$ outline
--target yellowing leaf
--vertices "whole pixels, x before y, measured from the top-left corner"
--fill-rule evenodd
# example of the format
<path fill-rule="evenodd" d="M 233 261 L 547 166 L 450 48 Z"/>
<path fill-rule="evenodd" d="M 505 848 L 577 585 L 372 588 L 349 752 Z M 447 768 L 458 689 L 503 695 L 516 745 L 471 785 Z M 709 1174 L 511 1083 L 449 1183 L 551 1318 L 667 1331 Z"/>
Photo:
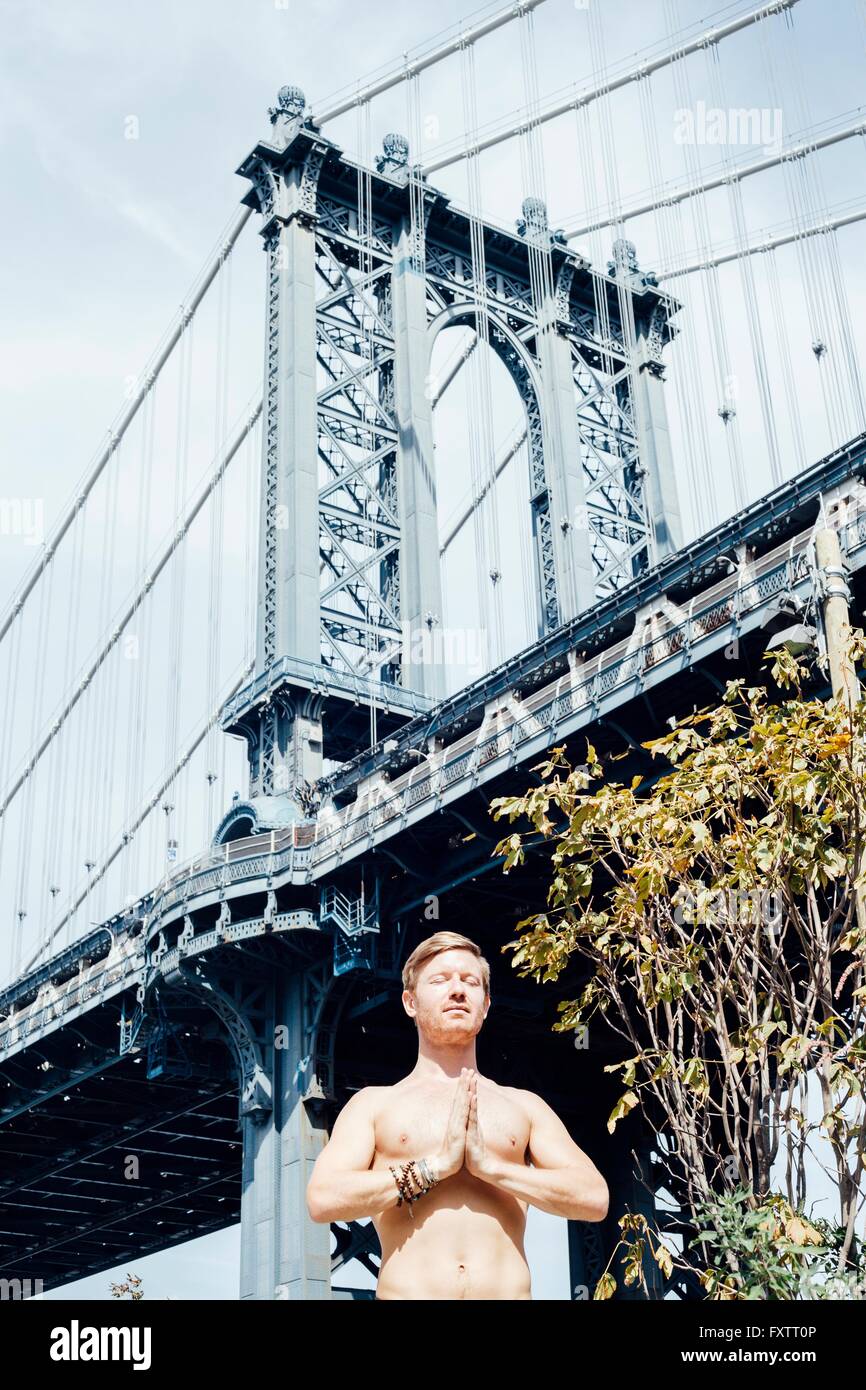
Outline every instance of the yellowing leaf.
<path fill-rule="evenodd" d="M 845 750 L 851 743 L 851 734 L 843 731 L 832 735 L 830 737 L 817 752 L 817 759 L 824 760 Z"/>
<path fill-rule="evenodd" d="M 785 1227 L 785 1235 L 793 1242 L 799 1245 L 823 1245 L 823 1239 L 819 1232 L 812 1226 L 799 1217 L 795 1216 L 787 1221 Z"/>
<path fill-rule="evenodd" d="M 666 1278 L 670 1278 L 673 1271 L 673 1262 L 671 1254 L 667 1248 L 660 1244 L 652 1252 L 658 1266 Z"/>
<path fill-rule="evenodd" d="M 626 1116 L 638 1103 L 638 1097 L 634 1091 L 627 1091 L 623 1095 L 617 1102 L 612 1111 L 607 1123 L 607 1128 L 610 1133 L 614 1132 L 617 1121 Z"/>
<path fill-rule="evenodd" d="M 616 1281 L 613 1275 L 609 1272 L 605 1272 L 598 1281 L 593 1296 L 593 1300 L 603 1300 L 611 1298 L 616 1290 Z"/>

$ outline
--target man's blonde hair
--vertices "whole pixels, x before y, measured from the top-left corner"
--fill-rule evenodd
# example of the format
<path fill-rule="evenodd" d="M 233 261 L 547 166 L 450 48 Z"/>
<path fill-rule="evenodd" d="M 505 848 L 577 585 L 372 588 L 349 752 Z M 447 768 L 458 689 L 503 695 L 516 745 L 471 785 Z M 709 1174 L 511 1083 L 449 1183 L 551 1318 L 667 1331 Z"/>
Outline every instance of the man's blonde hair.
<path fill-rule="evenodd" d="M 419 971 L 426 961 L 438 954 L 450 949 L 461 948 L 472 952 L 478 959 L 485 995 L 489 997 L 490 968 L 479 947 L 476 943 L 461 934 L 449 931 L 440 931 L 419 943 L 409 956 L 403 966 L 402 979 L 404 990 L 414 993 Z"/>

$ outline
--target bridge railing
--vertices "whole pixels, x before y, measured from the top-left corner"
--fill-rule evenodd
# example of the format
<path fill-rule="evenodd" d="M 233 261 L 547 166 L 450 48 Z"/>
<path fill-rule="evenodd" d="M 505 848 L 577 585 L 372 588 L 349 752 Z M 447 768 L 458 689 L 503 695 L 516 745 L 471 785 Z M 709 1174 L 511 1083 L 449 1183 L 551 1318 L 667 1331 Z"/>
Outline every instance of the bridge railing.
<path fill-rule="evenodd" d="M 722 628 L 736 628 L 739 621 L 763 608 L 773 596 L 798 587 L 809 577 L 811 530 L 803 532 L 751 563 L 745 574 L 733 573 L 690 601 L 679 622 L 657 615 L 643 640 L 634 634 L 593 656 L 524 699 L 504 697 L 497 712 L 488 716 L 477 728 L 427 756 L 424 763 L 388 782 L 386 772 L 344 809 L 320 812 L 317 820 L 230 842 L 190 861 L 189 866 L 170 878 L 153 901 L 154 916 L 161 916 L 180 901 L 243 879 L 289 871 L 307 875 L 391 823 L 397 825 L 420 805 L 437 800 L 458 782 L 483 780 L 485 767 L 504 758 L 518 762 L 526 745 L 574 714 L 600 712 L 601 703 L 674 660 L 682 661 L 691 649 Z M 858 515 L 846 531 L 849 552 L 866 544 L 866 515 Z"/>
<path fill-rule="evenodd" d="M 430 756 L 420 774 L 416 767 L 389 783 L 384 782 L 334 817 L 328 829 L 317 835 L 313 859 L 315 865 L 359 842 L 387 823 L 406 815 L 420 803 L 435 798 L 456 782 L 477 776 L 486 765 L 510 754 L 517 762 L 520 746 L 569 715 L 598 707 L 602 700 L 683 653 L 715 631 L 762 607 L 769 598 L 801 583 L 808 571 L 806 550 L 811 534 L 806 533 L 755 562 L 745 582 L 736 574 L 714 586 L 699 609 L 692 604 L 683 621 L 635 647 L 633 635 L 597 655 L 513 706 L 520 709 L 516 717 L 504 705 L 493 729 L 485 732 L 484 725 Z"/>
<path fill-rule="evenodd" d="M 121 938 L 114 942 L 108 955 L 88 965 L 83 963 L 75 973 L 64 981 L 46 980 L 38 986 L 32 999 L 20 1004 L 13 1004 L 9 1012 L 0 1018 L 0 1054 L 40 1032 L 51 1023 L 88 1004 L 97 1003 L 117 989 L 128 986 L 130 977 L 145 967 L 144 940 L 139 936 Z M 24 979 L 21 990 L 26 991 L 28 982 Z"/>
<path fill-rule="evenodd" d="M 194 857 L 162 882 L 152 898 L 147 915 L 150 926 L 179 903 L 263 873 L 301 872 L 308 866 L 315 831 L 313 825 L 301 823 L 252 836 L 243 837 L 212 848 L 200 855 Z M 255 860 L 255 873 L 249 873 L 250 860 Z"/>

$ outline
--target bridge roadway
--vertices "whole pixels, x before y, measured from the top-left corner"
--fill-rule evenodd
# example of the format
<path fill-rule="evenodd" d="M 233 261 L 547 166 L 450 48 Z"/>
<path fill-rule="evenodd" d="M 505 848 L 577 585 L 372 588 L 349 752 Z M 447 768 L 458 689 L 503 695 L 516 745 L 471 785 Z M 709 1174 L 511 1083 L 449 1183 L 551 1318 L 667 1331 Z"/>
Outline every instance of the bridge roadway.
<path fill-rule="evenodd" d="M 631 749 L 617 773 L 656 775 L 639 741 L 721 690 L 728 676 L 758 671 L 771 617 L 809 603 L 816 587 L 811 541 L 822 505 L 841 504 L 838 521 L 857 620 L 866 595 L 866 436 L 861 436 L 586 613 L 392 734 L 320 783 L 317 818 L 221 843 L 177 870 L 145 898 L 0 992 L 0 1277 L 38 1277 L 51 1287 L 238 1221 L 242 1151 L 237 1118 L 259 1121 L 270 1105 L 260 1066 L 231 1033 L 230 1005 L 183 988 L 200 961 L 217 961 L 224 975 L 239 966 L 240 993 L 267 979 L 287 959 L 310 974 L 304 1038 L 323 1115 L 330 1114 L 355 1086 L 394 1079 L 395 1060 L 410 1044 L 398 1000 L 402 931 L 443 894 L 451 906 L 444 924 L 486 942 L 491 905 L 502 923 L 543 902 L 544 873 L 521 889 L 525 902 L 510 901 L 489 852 L 498 835 L 485 810 L 492 796 L 525 786 L 531 766 L 549 746 L 587 735 L 600 750 Z M 496 1051 L 518 1084 L 535 1084 L 544 1009 L 515 984 L 511 969 L 492 959 L 494 1000 L 500 1003 Z M 341 1231 L 337 1269 L 356 1253 L 370 1265 L 362 1227 Z M 556 1093 L 556 1081 L 543 1090 L 568 1121 L 574 1096 Z M 130 1156 L 144 1167 L 145 1177 L 129 1178 Z M 561 1068 L 562 1052 L 549 1054 L 551 1075 Z"/>
<path fill-rule="evenodd" d="M 821 497 L 830 501 L 839 491 L 851 498 L 841 539 L 851 572 L 862 569 L 866 552 L 866 488 L 861 503 L 858 480 L 866 475 L 866 438 L 862 436 L 643 576 L 615 596 L 524 651 L 429 712 L 414 716 L 400 731 L 353 759 L 319 785 L 321 804 L 316 820 L 226 842 L 184 865 L 147 901 L 148 935 L 175 919 L 180 904 L 207 905 L 235 884 L 305 885 L 327 879 L 355 859 L 512 769 L 529 764 L 551 746 L 574 737 L 632 701 L 760 630 L 782 595 L 807 603 L 814 583 L 810 544 Z"/>

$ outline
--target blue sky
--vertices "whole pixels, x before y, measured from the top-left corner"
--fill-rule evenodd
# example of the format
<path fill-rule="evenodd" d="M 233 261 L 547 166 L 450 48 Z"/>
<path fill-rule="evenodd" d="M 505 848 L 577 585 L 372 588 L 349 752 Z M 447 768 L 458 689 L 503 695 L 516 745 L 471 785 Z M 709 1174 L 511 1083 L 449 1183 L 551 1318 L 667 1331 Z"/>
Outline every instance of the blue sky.
<path fill-rule="evenodd" d="M 0 496 L 39 498 L 48 528 L 57 517 L 244 190 L 233 170 L 266 127 L 266 110 L 284 81 L 302 85 L 315 112 L 332 93 L 460 21 L 467 14 L 456 2 L 350 5 L 344 0 L 147 1 L 4 0 L 0 134 L 9 207 L 0 269 L 3 439 Z M 799 0 L 791 22 L 775 19 L 769 51 L 754 34 L 731 40 L 688 64 L 690 111 L 724 94 L 725 107 L 758 105 L 778 120 L 783 140 L 804 124 L 839 120 L 862 100 L 863 24 L 853 0 Z M 663 73 L 642 108 L 636 86 L 611 103 L 609 126 L 593 112 L 585 130 L 573 116 L 544 128 L 542 168 L 531 191 L 546 196 L 553 226 L 576 224 L 590 206 L 618 195 L 627 204 L 661 177 L 685 178 L 691 152 L 703 168 L 756 153 L 737 144 L 684 146 L 675 136 L 683 95 Z M 535 19 L 538 88 L 543 102 L 570 82 L 591 80 L 598 61 L 589 20 L 601 13 L 607 64 L 615 65 L 715 13 L 710 0 L 646 4 L 636 0 L 589 0 L 599 11 L 569 0 L 545 0 Z M 673 350 L 669 405 L 687 519 L 696 444 L 687 415 L 689 351 L 698 355 L 719 516 L 733 506 L 725 430 L 718 421 L 707 292 L 696 279 L 677 288 L 693 331 Z M 262 261 L 254 236 L 247 237 L 232 272 L 232 378 L 227 400 L 203 403 L 193 422 L 189 480 L 204 475 L 213 446 L 215 413 L 233 419 L 260 379 Z M 833 442 L 810 345 L 825 306 L 804 292 L 804 270 L 822 275 L 824 262 L 790 247 L 777 261 L 808 458 L 818 458 Z M 822 154 L 815 181 L 800 197 L 778 170 L 743 186 L 748 230 L 755 237 L 816 198 L 831 207 L 864 194 L 866 146 L 862 138 Z M 113 740 L 77 774 L 60 762 L 49 787 L 64 789 L 63 815 L 71 826 L 79 805 L 104 804 L 105 821 L 90 837 L 109 839 L 160 767 L 161 746 L 143 769 L 130 768 L 129 750 Z M 138 1263 L 150 1296 L 233 1298 L 237 1292 L 237 1230 Z M 740 272 L 732 266 L 720 278 L 750 496 L 766 491 L 770 479 Z M 27 892 L 32 947 L 51 908 L 49 868 L 23 849 L 29 825 L 47 826 L 51 799 L 12 826 L 0 866 L 1 899 L 11 905 Z M 490 38 L 476 54 L 479 121 L 503 119 L 524 101 L 525 72 L 513 27 Z M 200 850 L 245 771 L 241 749 L 224 741 L 207 749 L 220 775 L 212 800 L 190 792 L 180 822 L 181 858 Z M 4 774 L 18 763 L 64 687 L 53 683 L 81 659 L 61 646 L 67 619 L 56 601 L 55 660 L 10 720 L 13 744 Z M 421 113 L 425 153 L 460 135 L 466 92 L 456 58 L 422 79 Z M 512 227 L 527 189 L 527 150 L 513 141 L 485 155 L 481 168 L 485 212 Z M 532 1211 L 528 1232 L 536 1297 L 567 1297 L 564 1223 Z M 228 641 L 249 618 L 249 537 L 243 525 L 225 530 L 226 565 L 242 582 L 227 585 L 222 675 L 239 660 L 243 643 Z M 409 129 L 405 94 L 400 88 L 373 105 L 368 132 L 350 115 L 327 130 L 350 151 L 370 157 L 387 131 Z M 630 228 L 644 266 L 697 249 L 702 227 L 685 215 L 673 236 L 646 216 Z M 840 263 L 861 359 L 865 346 L 863 223 L 838 233 Z M 156 826 L 129 876 L 107 879 L 90 920 L 153 883 L 163 862 L 162 829 Z M 167 525 L 174 463 L 171 418 L 158 427 L 146 552 Z M 131 476 L 120 485 L 119 555 L 108 582 L 111 595 L 125 593 L 140 529 L 139 494 Z M 764 319 L 785 472 L 795 472 L 793 441 L 780 373 L 785 359 Z M 7 598 L 34 556 L 25 539 L 4 534 L 0 539 L 0 598 Z M 91 625 L 104 584 L 93 539 L 85 566 L 81 658 L 99 632 Z M 438 427 L 439 454 L 457 458 L 468 397 L 456 392 Z M 217 309 L 210 307 L 196 342 L 201 380 L 214 376 Z M 470 528 L 449 572 L 447 602 L 459 607 L 472 560 Z M 709 203 L 712 243 L 728 241 L 735 231 L 724 193 Z M 446 512 L 459 504 L 465 479 L 446 459 L 441 483 Z M 0 981 L 14 971 L 11 912 L 0 939 Z M 458 202 L 469 196 L 461 166 L 435 179 Z M 504 439 L 520 417 L 502 385 L 500 426 Z M 594 264 L 607 261 L 611 232 L 586 239 Z M 517 474 L 503 483 L 502 511 L 520 496 Z M 102 1297 L 116 1272 L 85 1283 L 88 1296 Z M 191 538 L 191 549 L 206 571 L 207 535 Z M 103 737 L 98 723 L 77 733 L 80 748 Z M 225 503 L 228 517 L 243 500 L 250 476 Z M 101 760 L 112 766 L 112 797 L 103 792 Z M 522 579 L 518 569 L 508 580 L 516 613 Z M 70 892 L 74 874 L 58 858 L 61 887 Z M 87 845 L 69 844 L 70 864 L 80 866 Z M 192 721 L 193 694 L 178 716 L 183 729 Z M 157 690 L 165 668 L 153 662 Z M 524 640 L 516 618 L 512 645 Z M 504 554 L 519 542 L 508 533 Z"/>

